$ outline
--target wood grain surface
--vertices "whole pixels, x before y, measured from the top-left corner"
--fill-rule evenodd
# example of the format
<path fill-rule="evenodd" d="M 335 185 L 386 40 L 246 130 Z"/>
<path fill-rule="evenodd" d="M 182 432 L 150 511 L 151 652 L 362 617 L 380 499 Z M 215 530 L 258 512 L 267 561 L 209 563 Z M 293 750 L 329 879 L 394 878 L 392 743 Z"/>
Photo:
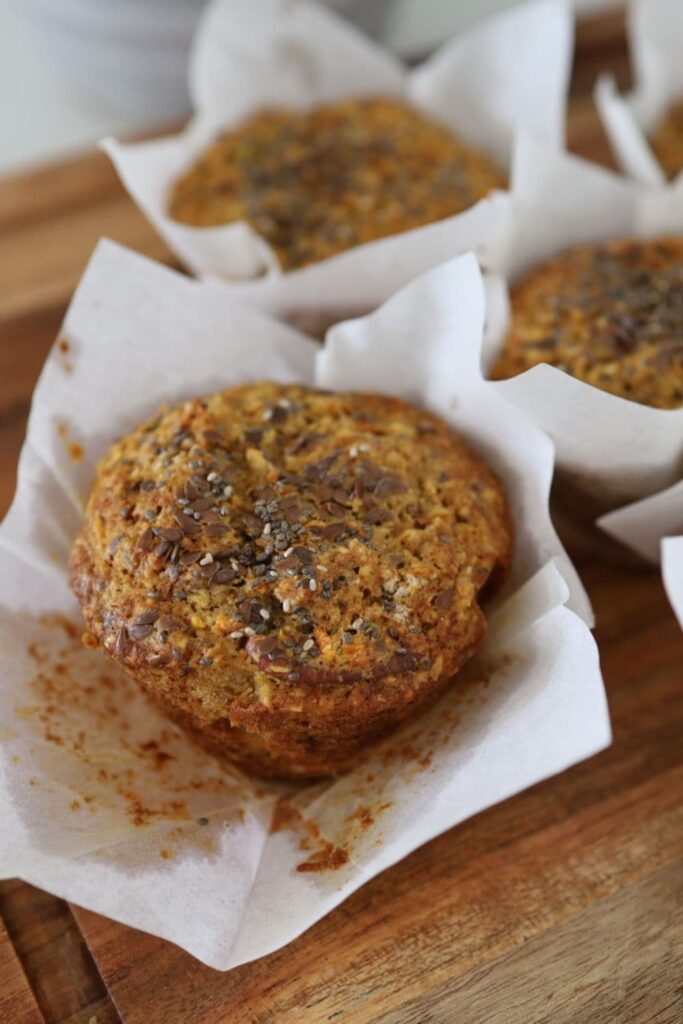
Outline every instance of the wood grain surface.
<path fill-rule="evenodd" d="M 630 571 L 579 559 L 579 566 L 597 610 L 599 644 L 615 731 L 611 749 L 449 831 L 376 878 L 289 947 L 227 974 L 215 973 L 168 944 L 67 904 L 18 881 L 0 885 L 0 1024 L 319 1024 L 673 1024 L 683 1019 L 683 873 L 682 638 L 655 571 Z M 167 262 L 170 255 L 123 194 L 104 157 L 95 153 L 0 183 L 0 515 L 9 505 L 33 385 L 84 263 L 101 233 Z M 596 72 L 610 67 L 625 85 L 629 76 L 621 16 L 607 15 L 580 25 L 569 136 L 573 150 L 606 163 L 611 159 L 588 95 Z"/>
<path fill-rule="evenodd" d="M 11 1021 L 15 1024 L 44 1024 L 44 1020 L 13 944 L 1 921 L 0 922 L 0 1020 Z"/>
<path fill-rule="evenodd" d="M 18 881 L 10 881 L 0 885 L 0 912 L 33 993 L 34 999 L 42 1014 L 37 1019 L 48 1024 L 116 1024 L 120 1019 L 113 1006 L 86 944 L 69 908 L 65 902 Z M 0 1015 L 0 1022 L 15 1024 L 11 1012 L 6 1016 Z M 0 1010 L 2 1005 L 0 989 Z"/>

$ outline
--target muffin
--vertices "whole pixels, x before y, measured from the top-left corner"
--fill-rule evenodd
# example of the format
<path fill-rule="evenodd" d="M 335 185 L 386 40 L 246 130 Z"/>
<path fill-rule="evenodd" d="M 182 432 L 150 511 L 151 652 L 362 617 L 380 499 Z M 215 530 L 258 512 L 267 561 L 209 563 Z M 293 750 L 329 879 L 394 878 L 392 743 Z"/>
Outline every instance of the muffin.
<path fill-rule="evenodd" d="M 670 409 L 683 406 L 683 238 L 672 237 L 648 241 L 625 239 L 575 247 L 536 267 L 511 290 L 511 328 L 491 374 L 494 380 L 514 376 L 540 363 L 548 363 L 606 392 L 657 408 Z"/>
<path fill-rule="evenodd" d="M 683 99 L 679 99 L 668 108 L 650 136 L 650 145 L 665 173 L 668 179 L 674 179 L 683 168 Z"/>
<path fill-rule="evenodd" d="M 488 465 L 440 420 L 399 400 L 371 394 L 334 394 L 302 387 L 260 383 L 238 387 L 164 411 L 113 445 L 100 464 L 71 558 L 72 584 L 86 619 L 85 644 L 103 648 L 174 719 L 210 750 L 257 774 L 278 777 L 321 777 L 348 769 L 367 746 L 431 703 L 483 641 L 487 625 L 480 603 L 498 589 L 510 561 L 511 527 L 504 490 Z"/>
<path fill-rule="evenodd" d="M 271 246 L 284 270 L 292 270 L 326 258 L 357 245 L 414 228 L 461 212 L 505 181 L 488 156 L 466 145 L 440 124 L 397 100 L 386 98 L 362 98 L 338 102 L 308 110 L 264 109 L 221 136 L 173 186 L 168 208 L 171 218 L 194 227 L 209 227 L 242 220 L 248 222 Z"/>

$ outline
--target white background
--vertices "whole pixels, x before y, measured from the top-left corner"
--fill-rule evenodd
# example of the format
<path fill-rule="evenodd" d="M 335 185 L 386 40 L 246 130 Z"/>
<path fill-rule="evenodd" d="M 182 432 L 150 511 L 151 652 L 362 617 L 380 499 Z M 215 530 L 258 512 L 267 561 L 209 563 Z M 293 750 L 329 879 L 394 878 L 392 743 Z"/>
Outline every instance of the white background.
<path fill-rule="evenodd" d="M 30 29 L 17 14 L 17 8 L 30 0 L 0 0 L 0 174 L 15 171 L 35 162 L 42 162 L 88 146 L 107 133 L 119 134 L 148 123 L 142 109 L 137 117 L 90 104 L 86 96 L 70 93 L 60 78 L 59 72 L 38 51 Z M 514 0 L 395 0 L 385 27 L 385 41 L 400 52 L 421 52 L 458 29 L 470 25 L 486 14 L 513 5 Z M 578 9 L 610 6 L 609 0 L 574 0 Z M 50 0 L 57 7 L 64 0 Z M 110 5 L 116 5 L 117 0 L 109 0 Z"/>

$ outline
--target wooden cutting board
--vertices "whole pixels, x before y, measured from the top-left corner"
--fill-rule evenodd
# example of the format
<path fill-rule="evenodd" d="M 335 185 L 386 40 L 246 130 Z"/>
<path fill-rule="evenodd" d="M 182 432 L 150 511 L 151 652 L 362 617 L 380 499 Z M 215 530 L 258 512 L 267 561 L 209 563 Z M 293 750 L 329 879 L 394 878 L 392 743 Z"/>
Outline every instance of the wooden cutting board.
<path fill-rule="evenodd" d="M 173 946 L 69 905 L 18 881 L 0 885 L 0 1022 L 11 1024 L 267 1024 L 427 1024 L 671 1024 L 683 1020 L 681 907 L 683 899 L 682 637 L 655 572 L 618 569 L 577 559 L 597 611 L 597 632 L 615 734 L 611 749 L 449 831 L 368 884 L 298 940 L 273 955 L 224 975 L 204 967 Z M 168 252 L 126 198 L 102 155 L 91 154 L 0 183 L 0 514 L 9 505 L 33 385 L 79 275 L 98 237 L 103 234 L 167 262 Z M 611 159 L 588 96 L 596 72 L 610 66 L 625 83 L 628 73 L 621 17 L 608 15 L 580 27 L 569 138 L 575 151 L 607 163 Z"/>

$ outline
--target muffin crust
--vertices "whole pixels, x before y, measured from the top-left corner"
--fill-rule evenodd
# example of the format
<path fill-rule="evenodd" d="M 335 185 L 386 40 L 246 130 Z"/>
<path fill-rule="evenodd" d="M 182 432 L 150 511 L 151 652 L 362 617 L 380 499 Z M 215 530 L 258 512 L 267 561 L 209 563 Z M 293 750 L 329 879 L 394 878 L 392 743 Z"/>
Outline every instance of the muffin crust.
<path fill-rule="evenodd" d="M 511 329 L 491 373 L 494 380 L 514 376 L 540 363 L 549 363 L 604 391 L 658 408 L 669 409 L 683 406 L 683 238 L 672 237 L 649 241 L 624 239 L 593 246 L 578 246 L 537 267 L 514 287 L 511 294 Z"/>
<path fill-rule="evenodd" d="M 190 226 L 209 227 L 240 220 L 248 222 L 273 248 L 284 270 L 291 270 L 325 258 L 362 243 L 411 229 L 459 213 L 505 181 L 487 155 L 466 145 L 440 124 L 397 100 L 386 98 L 351 99 L 301 112 L 285 109 L 264 109 L 220 137 L 175 184 L 169 202 L 169 216 Z"/>
<path fill-rule="evenodd" d="M 483 589 L 493 593 L 503 577 L 510 559 L 511 533 L 504 491 L 486 463 L 438 419 L 396 399 L 375 395 L 333 394 L 300 387 L 263 383 L 238 387 L 166 410 L 113 445 L 100 464 L 71 560 L 72 580 L 89 629 L 85 642 L 102 647 L 176 720 L 212 750 L 257 773 L 282 777 L 319 777 L 349 768 L 363 749 L 434 699 L 483 641 L 486 623 L 479 604 Z"/>

